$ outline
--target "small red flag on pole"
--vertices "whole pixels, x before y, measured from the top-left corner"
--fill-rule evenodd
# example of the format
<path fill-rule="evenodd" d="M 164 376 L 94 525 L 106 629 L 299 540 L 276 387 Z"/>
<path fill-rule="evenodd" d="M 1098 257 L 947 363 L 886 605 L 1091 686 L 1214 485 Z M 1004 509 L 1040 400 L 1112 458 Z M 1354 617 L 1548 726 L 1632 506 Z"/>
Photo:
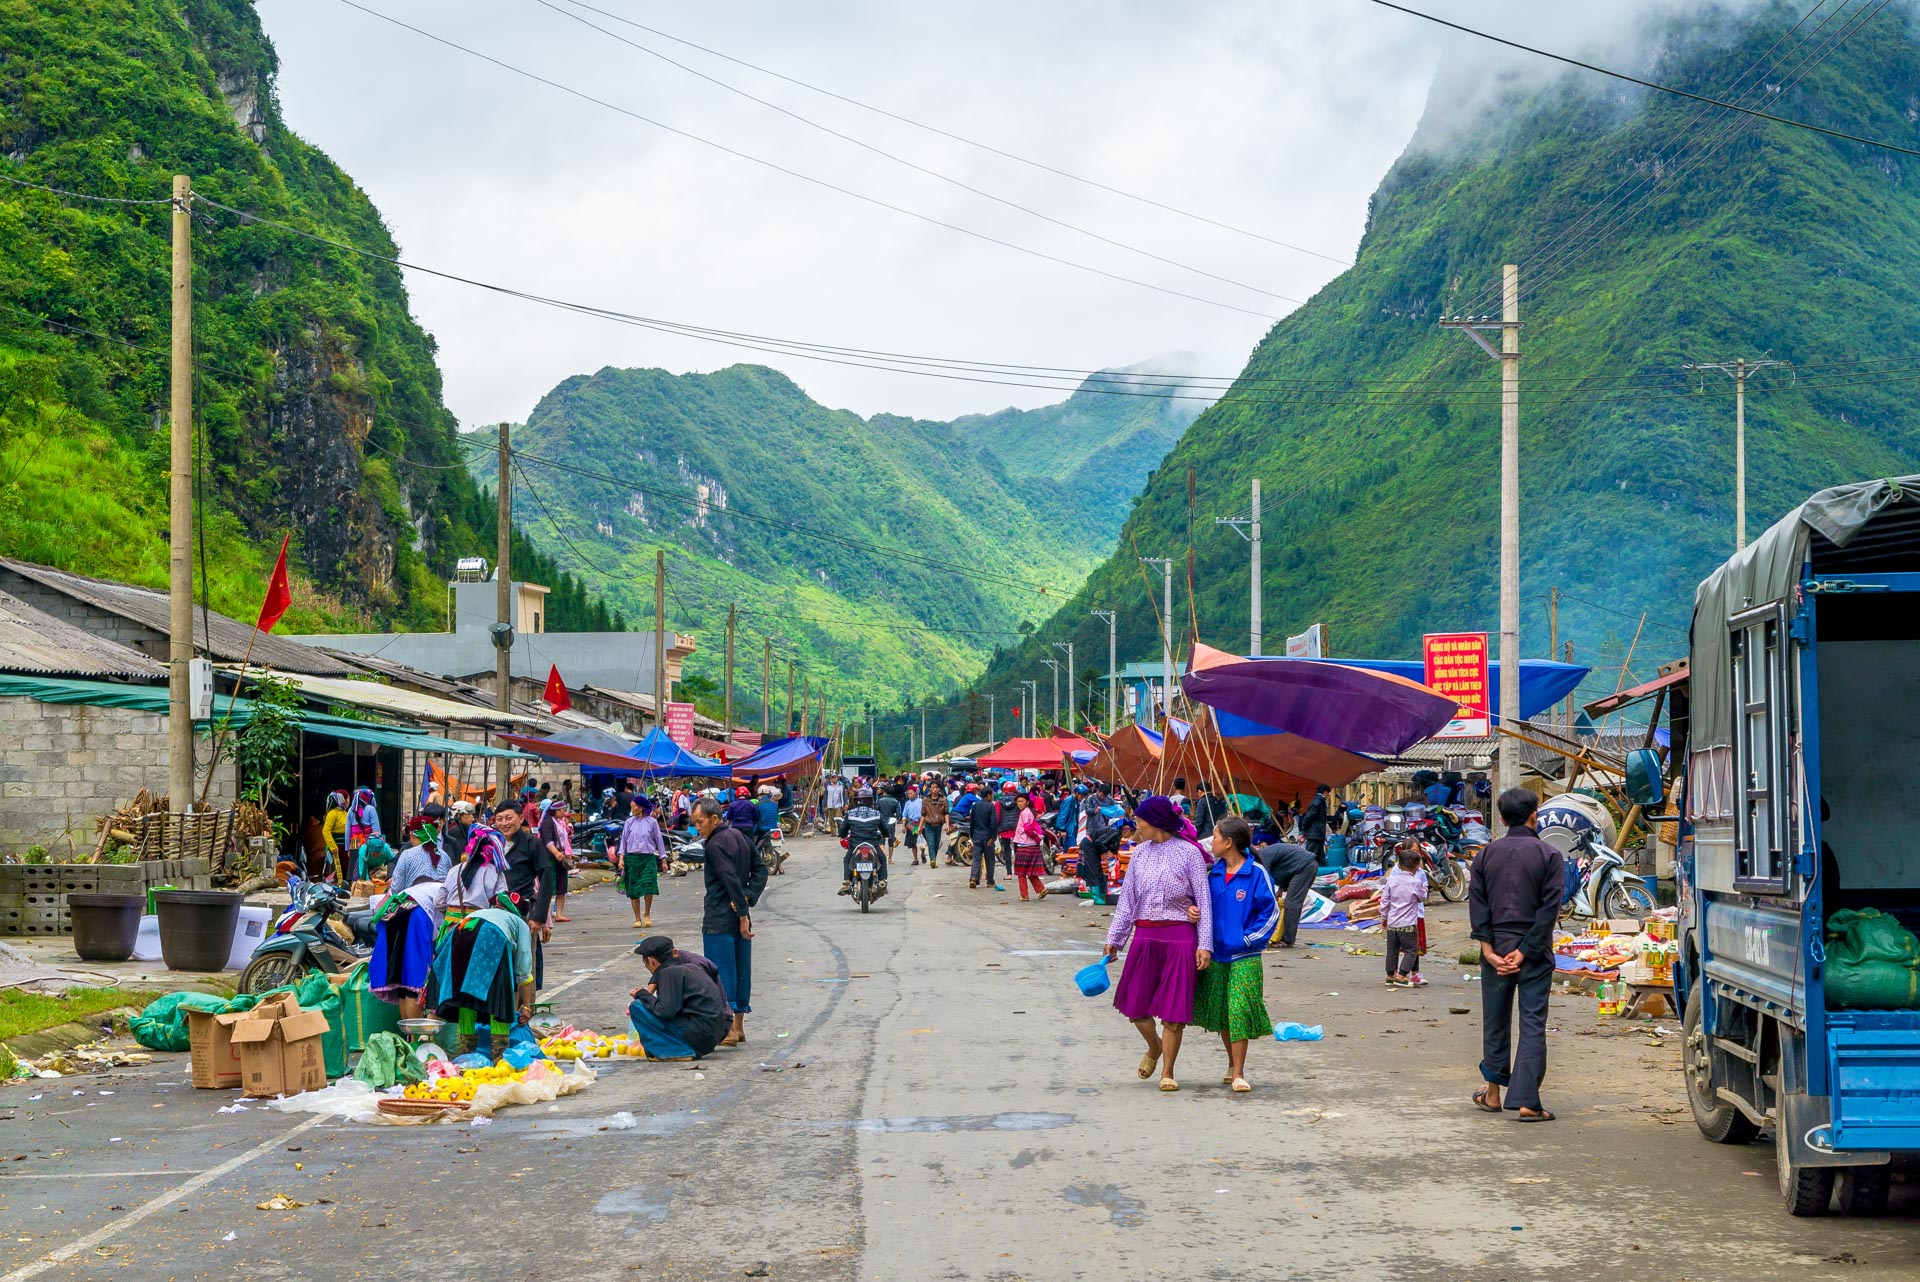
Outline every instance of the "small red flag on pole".
<path fill-rule="evenodd" d="M 571 702 L 567 688 L 557 669 L 557 665 L 550 665 L 550 672 L 544 692 L 544 699 L 549 704 L 550 710 L 556 714 L 571 707 Z"/>
<path fill-rule="evenodd" d="M 291 605 L 291 596 L 287 565 L 288 536 L 283 536 L 283 542 L 267 590 L 256 625 L 257 631 L 270 631 Z"/>

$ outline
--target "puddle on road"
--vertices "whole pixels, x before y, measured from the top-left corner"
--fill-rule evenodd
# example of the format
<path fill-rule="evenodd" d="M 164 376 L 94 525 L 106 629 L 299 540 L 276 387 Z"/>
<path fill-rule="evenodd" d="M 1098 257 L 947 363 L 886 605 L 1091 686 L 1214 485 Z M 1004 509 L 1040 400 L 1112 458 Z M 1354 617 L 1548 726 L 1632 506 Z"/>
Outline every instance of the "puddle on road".
<path fill-rule="evenodd" d="M 823 1129 L 853 1129 L 866 1132 L 892 1134 L 990 1131 L 1031 1131 L 1052 1129 L 1072 1124 L 1075 1115 L 1052 1112 L 1003 1112 L 991 1114 L 906 1117 L 809 1122 L 802 1125 Z"/>
<path fill-rule="evenodd" d="M 1068 1187 L 1062 1194 L 1064 1199 L 1078 1206 L 1106 1209 L 1113 1224 L 1122 1227 L 1137 1227 L 1144 1223 L 1144 1205 L 1139 1199 L 1123 1194 L 1116 1185 L 1081 1185 Z"/>
<path fill-rule="evenodd" d="M 627 1189 L 612 1190 L 604 1194 L 595 1206 L 596 1214 L 611 1216 L 624 1216 L 649 1223 L 656 1223 L 666 1220 L 670 1201 L 668 1196 L 648 1193 L 642 1186 Z M 638 1228 L 630 1226 L 629 1232 L 639 1232 Z"/>

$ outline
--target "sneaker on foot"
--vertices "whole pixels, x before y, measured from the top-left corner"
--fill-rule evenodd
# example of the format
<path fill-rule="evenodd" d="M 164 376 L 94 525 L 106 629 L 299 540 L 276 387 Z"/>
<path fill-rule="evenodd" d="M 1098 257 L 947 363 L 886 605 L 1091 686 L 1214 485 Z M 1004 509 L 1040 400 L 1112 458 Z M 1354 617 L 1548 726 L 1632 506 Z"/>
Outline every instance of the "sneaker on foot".
<path fill-rule="evenodd" d="M 839 896 L 850 896 L 852 889 L 852 882 L 844 882 L 838 892 Z"/>
<path fill-rule="evenodd" d="M 1415 972 L 1411 978 L 1411 982 L 1412 986 L 1426 986 L 1427 982 L 1421 973 Z"/>

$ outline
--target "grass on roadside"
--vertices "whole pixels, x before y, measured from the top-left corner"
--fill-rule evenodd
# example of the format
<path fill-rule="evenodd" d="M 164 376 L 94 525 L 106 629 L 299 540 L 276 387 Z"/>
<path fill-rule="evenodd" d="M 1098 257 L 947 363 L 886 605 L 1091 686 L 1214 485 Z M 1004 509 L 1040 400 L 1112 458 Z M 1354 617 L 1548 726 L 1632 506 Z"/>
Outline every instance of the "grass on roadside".
<path fill-rule="evenodd" d="M 140 997 L 115 989 L 73 988 L 58 996 L 20 992 L 12 989 L 0 989 L 0 1042 L 70 1022 L 81 1020 L 107 1010 L 145 1004 Z"/>

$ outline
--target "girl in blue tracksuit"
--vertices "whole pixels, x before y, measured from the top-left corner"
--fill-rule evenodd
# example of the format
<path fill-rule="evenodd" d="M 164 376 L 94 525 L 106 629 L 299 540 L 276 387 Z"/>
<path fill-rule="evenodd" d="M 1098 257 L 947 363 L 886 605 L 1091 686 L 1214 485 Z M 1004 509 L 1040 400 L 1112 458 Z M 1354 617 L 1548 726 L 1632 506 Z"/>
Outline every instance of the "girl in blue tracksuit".
<path fill-rule="evenodd" d="M 1212 961 L 1198 976 L 1194 1002 L 1194 1023 L 1219 1034 L 1230 1064 L 1222 1083 L 1243 1094 L 1251 1089 L 1244 1072 L 1250 1039 L 1268 1037 L 1274 1029 L 1264 1005 L 1262 955 L 1280 920 L 1280 908 L 1271 877 L 1259 861 L 1250 857 L 1251 827 L 1239 816 L 1228 816 L 1217 821 L 1210 841 L 1215 858 L 1209 877 L 1213 940 Z M 1198 908 L 1191 908 L 1188 917 L 1198 920 Z"/>

